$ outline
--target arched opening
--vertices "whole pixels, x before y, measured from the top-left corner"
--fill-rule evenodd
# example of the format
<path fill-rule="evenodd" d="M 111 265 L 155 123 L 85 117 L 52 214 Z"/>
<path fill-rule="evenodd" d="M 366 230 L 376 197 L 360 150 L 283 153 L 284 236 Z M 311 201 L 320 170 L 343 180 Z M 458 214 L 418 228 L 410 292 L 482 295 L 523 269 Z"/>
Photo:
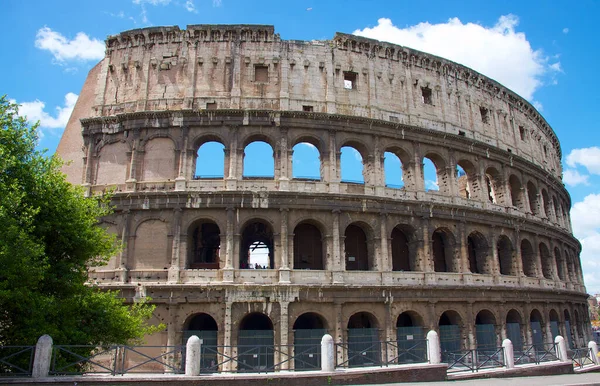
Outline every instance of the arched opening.
<path fill-rule="evenodd" d="M 296 226 L 294 230 L 294 269 L 307 269 L 320 270 L 324 269 L 323 260 L 323 245 L 321 232 L 315 225 L 305 222 Z"/>
<path fill-rule="evenodd" d="M 481 310 L 476 316 L 475 322 L 477 350 L 491 351 L 494 352 L 498 346 L 498 334 L 496 332 L 496 319 L 492 312 L 488 310 Z"/>
<path fill-rule="evenodd" d="M 360 270 L 364 271 L 369 270 L 371 266 L 369 256 L 369 250 L 367 240 L 367 236 L 364 230 L 359 225 L 351 224 L 346 228 L 344 236 L 345 236 L 344 242 L 345 254 L 346 270 Z"/>
<path fill-rule="evenodd" d="M 542 204 L 544 212 L 545 217 L 549 219 L 550 217 L 551 219 L 551 206 L 548 193 L 545 189 L 542 189 L 542 195 L 541 193 L 542 200 Z"/>
<path fill-rule="evenodd" d="M 274 162 L 273 149 L 268 143 L 261 141 L 253 141 L 246 146 L 244 150 L 243 167 L 243 177 L 251 179 L 274 179 Z"/>
<path fill-rule="evenodd" d="M 188 233 L 188 254 L 189 268 L 196 269 L 218 269 L 220 257 L 220 230 L 217 224 L 209 220 L 198 220 L 192 224 Z"/>
<path fill-rule="evenodd" d="M 501 186 L 501 181 L 500 174 L 495 168 L 491 167 L 486 170 L 485 175 L 486 184 L 487 190 L 487 197 L 490 203 L 499 204 L 501 200 L 500 201 L 500 196 L 502 191 Z"/>
<path fill-rule="evenodd" d="M 555 217 L 554 218 L 554 222 L 560 225 L 560 224 L 562 224 L 561 218 L 562 220 L 562 215 L 560 211 L 560 207 L 558 205 L 557 201 L 555 197 L 552 198 L 552 199 L 554 210 Z"/>
<path fill-rule="evenodd" d="M 580 346 L 582 342 L 583 337 L 582 324 L 581 325 L 582 321 L 579 316 L 579 312 L 576 310 L 574 310 L 573 327 L 575 335 L 575 342 L 576 346 Z"/>
<path fill-rule="evenodd" d="M 307 142 L 300 142 L 293 147 L 292 162 L 292 174 L 294 179 L 308 180 L 321 181 L 321 166 L 320 153 L 318 149 L 314 144 Z"/>
<path fill-rule="evenodd" d="M 455 311 L 450 310 L 443 313 L 440 317 L 438 325 L 440 334 L 439 333 L 442 356 L 442 362 L 449 363 L 448 361 L 451 360 L 452 354 L 460 351 L 462 347 L 461 320 L 460 315 Z"/>
<path fill-rule="evenodd" d="M 203 354 L 200 359 L 201 367 L 201 372 L 214 372 L 218 371 L 217 345 L 218 325 L 212 316 L 205 313 L 200 313 L 191 317 L 184 331 L 182 344 L 186 345 L 189 338 L 194 335 L 201 339 L 203 348 Z"/>
<path fill-rule="evenodd" d="M 476 170 L 474 166 L 470 161 L 465 160 L 461 160 L 457 162 L 456 169 L 456 174 L 458 186 L 458 192 L 460 196 L 466 199 L 471 199 L 477 196 L 480 189 L 479 182 L 476 176 Z"/>
<path fill-rule="evenodd" d="M 261 220 L 254 220 L 247 224 L 244 228 L 242 233 L 240 251 L 240 269 L 274 269 L 274 240 L 272 227 L 267 223 Z"/>
<path fill-rule="evenodd" d="M 351 146 L 345 146 L 341 148 L 340 162 L 341 172 L 341 182 L 348 183 L 365 184 L 365 178 L 363 173 L 364 163 L 363 155 L 355 148 Z"/>
<path fill-rule="evenodd" d="M 539 208 L 539 204 L 537 188 L 535 186 L 530 180 L 527 184 L 527 192 L 529 201 L 530 209 L 533 214 L 537 216 L 539 216 L 540 213 Z"/>
<path fill-rule="evenodd" d="M 566 338 L 567 338 L 568 347 L 572 349 L 576 348 L 574 341 L 575 341 L 574 336 L 573 330 L 571 324 L 570 315 L 569 311 L 565 309 L 564 311 L 565 329 Z"/>
<path fill-rule="evenodd" d="M 321 340 L 323 336 L 327 332 L 326 325 L 322 317 L 315 313 L 309 312 L 301 315 L 297 318 L 293 326 L 294 334 L 294 370 L 318 370 L 321 366 Z"/>
<path fill-rule="evenodd" d="M 472 273 L 483 274 L 492 274 L 492 269 L 489 257 L 489 247 L 486 239 L 480 232 L 472 232 L 467 239 L 470 270 Z"/>
<path fill-rule="evenodd" d="M 545 336 L 543 328 L 544 324 L 542 316 L 540 312 L 536 309 L 533 309 L 530 315 L 530 325 L 532 336 L 532 342 L 536 350 L 543 350 L 544 348 Z"/>
<path fill-rule="evenodd" d="M 564 253 L 567 264 L 567 272 L 569 279 L 572 283 L 577 283 L 577 279 L 575 271 L 575 267 L 574 267 L 572 255 L 570 254 L 568 250 L 565 249 Z"/>
<path fill-rule="evenodd" d="M 195 166 L 194 179 L 221 179 L 224 177 L 225 163 L 225 159 L 224 152 L 225 148 L 222 143 L 214 141 L 209 141 L 204 143 L 198 148 L 194 162 Z"/>
<path fill-rule="evenodd" d="M 516 260 L 515 262 L 514 249 L 512 243 L 507 236 L 502 235 L 498 238 L 497 245 L 497 251 L 501 275 L 508 275 L 517 276 Z"/>
<path fill-rule="evenodd" d="M 273 371 L 274 357 L 274 336 L 273 325 L 269 317 L 260 313 L 252 313 L 245 316 L 239 324 L 238 339 L 238 359 L 237 363 L 239 372 L 258 372 Z"/>
<path fill-rule="evenodd" d="M 522 186 L 520 180 L 515 175 L 511 175 L 509 179 L 510 190 L 511 196 L 511 202 L 512 206 L 520 210 L 524 210 L 524 204 Z"/>
<path fill-rule="evenodd" d="M 406 311 L 399 315 L 396 322 L 398 353 L 398 364 L 413 363 L 427 362 L 427 354 L 426 331 L 423 325 L 422 319 L 416 312 L 410 311 Z"/>
<path fill-rule="evenodd" d="M 564 261 L 559 249 L 560 248 L 555 248 L 554 252 L 555 256 L 556 265 L 557 271 L 558 276 L 561 281 L 565 281 L 566 277 L 564 267 Z"/>
<path fill-rule="evenodd" d="M 536 258 L 535 253 L 531 244 L 528 240 L 521 240 L 521 253 L 524 275 L 530 277 L 537 277 L 536 262 Z"/>
<path fill-rule="evenodd" d="M 455 242 L 454 237 L 450 231 L 442 228 L 438 228 L 433 232 L 432 239 L 432 249 L 434 264 L 434 272 L 458 272 L 457 263 L 454 258 L 455 252 Z"/>
<path fill-rule="evenodd" d="M 393 271 L 413 271 L 417 270 L 414 262 L 414 258 L 411 254 L 411 250 L 409 240 L 405 232 L 401 228 L 400 226 L 395 226 L 391 233 L 392 259 L 392 267 Z"/>
<path fill-rule="evenodd" d="M 539 243 L 539 251 L 541 259 L 542 269 L 543 274 L 544 278 L 549 279 L 553 279 L 553 265 L 552 257 L 548 248 L 545 243 Z"/>
<path fill-rule="evenodd" d="M 432 159 L 427 156 L 423 158 L 423 175 L 424 187 L 426 191 L 440 191 L 440 169 Z"/>
<path fill-rule="evenodd" d="M 348 343 L 348 362 L 350 367 L 375 366 L 380 364 L 381 359 L 380 352 L 380 348 L 377 319 L 371 313 L 365 312 L 359 312 L 352 315 L 349 320 L 347 325 Z"/>
<path fill-rule="evenodd" d="M 142 181 L 167 181 L 174 180 L 177 173 L 175 145 L 172 139 L 167 137 L 159 137 L 148 140 L 144 146 L 143 161 L 143 166 Z"/>
<path fill-rule="evenodd" d="M 391 152 L 386 151 L 384 154 L 384 167 L 385 183 L 386 187 L 400 189 L 404 187 L 403 174 L 403 166 L 400 158 L 395 154 Z"/>
<path fill-rule="evenodd" d="M 512 309 L 507 313 L 506 320 L 506 326 L 507 338 L 510 339 L 513 344 L 514 350 L 516 352 L 522 352 L 524 347 L 524 338 L 522 326 L 522 320 L 521 316 L 519 312 L 513 309 Z"/>
<path fill-rule="evenodd" d="M 552 336 L 552 342 L 554 342 L 556 337 L 560 335 L 560 331 L 559 324 L 560 323 L 558 313 L 553 309 L 551 309 L 549 313 L 549 317 Z"/>

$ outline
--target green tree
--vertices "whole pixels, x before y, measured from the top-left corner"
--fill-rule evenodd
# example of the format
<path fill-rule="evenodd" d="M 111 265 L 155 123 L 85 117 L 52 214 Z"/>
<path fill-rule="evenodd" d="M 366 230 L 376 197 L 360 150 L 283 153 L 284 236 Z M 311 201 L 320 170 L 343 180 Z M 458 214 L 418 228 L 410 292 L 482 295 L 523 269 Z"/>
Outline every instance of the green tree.
<path fill-rule="evenodd" d="M 142 302 L 129 306 L 114 292 L 105 292 L 87 284 L 87 266 L 100 265 L 119 250 L 114 237 L 98 225 L 98 219 L 111 213 L 108 197 L 84 197 L 82 189 L 69 184 L 60 170 L 61 162 L 57 157 L 48 157 L 35 149 L 37 142 L 37 125 L 30 126 L 25 119 L 19 116 L 17 107 L 4 96 L 0 100 L 0 345 L 33 345 L 42 334 L 49 334 L 56 344 L 74 344 L 97 345 L 122 344 L 141 339 L 144 335 L 153 333 L 164 327 L 148 324 L 155 306 Z"/>

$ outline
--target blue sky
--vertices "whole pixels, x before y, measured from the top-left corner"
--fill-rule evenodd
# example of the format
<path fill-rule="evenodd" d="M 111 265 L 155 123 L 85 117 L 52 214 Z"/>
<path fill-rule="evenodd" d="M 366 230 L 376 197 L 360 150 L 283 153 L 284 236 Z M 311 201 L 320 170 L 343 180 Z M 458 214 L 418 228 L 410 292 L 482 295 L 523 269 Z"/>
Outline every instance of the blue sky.
<path fill-rule="evenodd" d="M 595 23 L 600 15 L 600 2 L 591 0 L 573 1 L 407 1 L 313 1 L 161 0 L 105 0 L 101 1 L 61 0 L 4 0 L 0 20 L 6 35 L 2 43 L 0 92 L 22 104 L 21 110 L 34 120 L 42 120 L 40 147 L 53 153 L 88 71 L 102 56 L 105 37 L 125 30 L 155 25 L 178 25 L 182 28 L 189 24 L 272 24 L 283 39 L 331 39 L 336 32 L 356 33 L 409 46 L 453 59 L 492 77 L 525 97 L 537 107 L 558 135 L 563 149 L 564 181 L 573 199 L 572 215 L 575 233 L 584 245 L 582 259 L 588 292 L 600 293 L 600 230 L 600 125 L 597 118 L 600 105 L 600 78 L 596 72 L 600 58 L 600 35 Z M 303 174 L 312 175 L 311 171 L 302 169 Z M 311 152 L 308 148 L 297 152 Z"/>

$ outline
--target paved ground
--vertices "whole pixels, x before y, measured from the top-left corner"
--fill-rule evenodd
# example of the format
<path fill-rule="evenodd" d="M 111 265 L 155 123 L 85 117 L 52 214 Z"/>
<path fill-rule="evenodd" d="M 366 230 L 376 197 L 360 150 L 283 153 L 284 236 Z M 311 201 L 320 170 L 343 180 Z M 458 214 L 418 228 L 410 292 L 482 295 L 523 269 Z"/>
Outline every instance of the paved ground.
<path fill-rule="evenodd" d="M 532 386 L 565 386 L 588 385 L 600 385 L 600 372 L 594 373 L 561 375 L 547 376 L 525 377 L 503 378 L 481 379 L 476 379 L 452 381 L 424 383 L 399 383 L 390 385 L 405 386 L 443 385 L 446 386 L 472 386 L 476 385 L 495 386 L 517 386 L 521 385 Z"/>

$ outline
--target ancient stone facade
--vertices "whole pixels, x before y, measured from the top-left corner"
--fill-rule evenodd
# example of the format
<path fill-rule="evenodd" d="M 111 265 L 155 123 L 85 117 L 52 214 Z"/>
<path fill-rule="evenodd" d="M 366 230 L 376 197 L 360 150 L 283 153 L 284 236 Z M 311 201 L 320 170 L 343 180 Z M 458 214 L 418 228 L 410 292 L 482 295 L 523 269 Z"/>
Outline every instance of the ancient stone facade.
<path fill-rule="evenodd" d="M 151 344 L 180 345 L 189 330 L 215 330 L 218 344 L 235 346 L 245 330 L 270 330 L 275 344 L 293 344 L 298 329 L 325 329 L 339 342 L 346 341 L 353 328 L 372 328 L 380 340 L 396 340 L 398 328 L 454 326 L 455 339 L 462 348 L 478 347 L 479 325 L 492 325 L 499 344 L 507 336 L 525 343 L 550 342 L 557 333 L 568 337 L 571 345 L 582 346 L 590 335 L 585 289 L 579 260 L 580 244 L 572 235 L 569 214 L 570 198 L 561 181 L 561 152 L 558 139 L 543 117 L 526 101 L 498 83 L 464 66 L 409 48 L 339 33 L 330 41 L 283 41 L 270 26 L 193 25 L 182 31 L 177 27 L 159 27 L 128 31 L 106 39 L 106 57 L 91 71 L 57 152 L 73 162 L 64 168 L 72 182 L 84 185 L 91 195 L 115 188 L 116 213 L 102 222 L 123 241 L 124 249 L 105 266 L 92 268 L 90 281 L 108 289 L 120 289 L 129 299 L 150 296 L 157 305 L 156 317 L 168 325 L 166 332 L 151 338 Z M 267 143 L 273 151 L 274 165 L 272 177 L 245 177 L 245 147 L 258 140 Z M 293 147 L 307 142 L 319 150 L 320 176 L 316 179 L 293 178 Z M 362 156 L 364 183 L 351 183 L 341 180 L 341 147 L 354 147 Z M 397 156 L 402 164 L 403 188 L 386 187 L 383 159 L 388 152 Z M 248 253 L 257 242 L 268 249 L 269 262 L 264 269 L 249 268 Z M 224 148 L 223 160 L 197 160 L 199 147 L 208 142 L 220 142 Z M 196 162 L 225 164 L 223 177 L 196 178 Z M 423 163 L 426 157 L 436 166 L 439 191 L 425 190 Z M 457 165 L 465 171 L 459 178 Z"/>

